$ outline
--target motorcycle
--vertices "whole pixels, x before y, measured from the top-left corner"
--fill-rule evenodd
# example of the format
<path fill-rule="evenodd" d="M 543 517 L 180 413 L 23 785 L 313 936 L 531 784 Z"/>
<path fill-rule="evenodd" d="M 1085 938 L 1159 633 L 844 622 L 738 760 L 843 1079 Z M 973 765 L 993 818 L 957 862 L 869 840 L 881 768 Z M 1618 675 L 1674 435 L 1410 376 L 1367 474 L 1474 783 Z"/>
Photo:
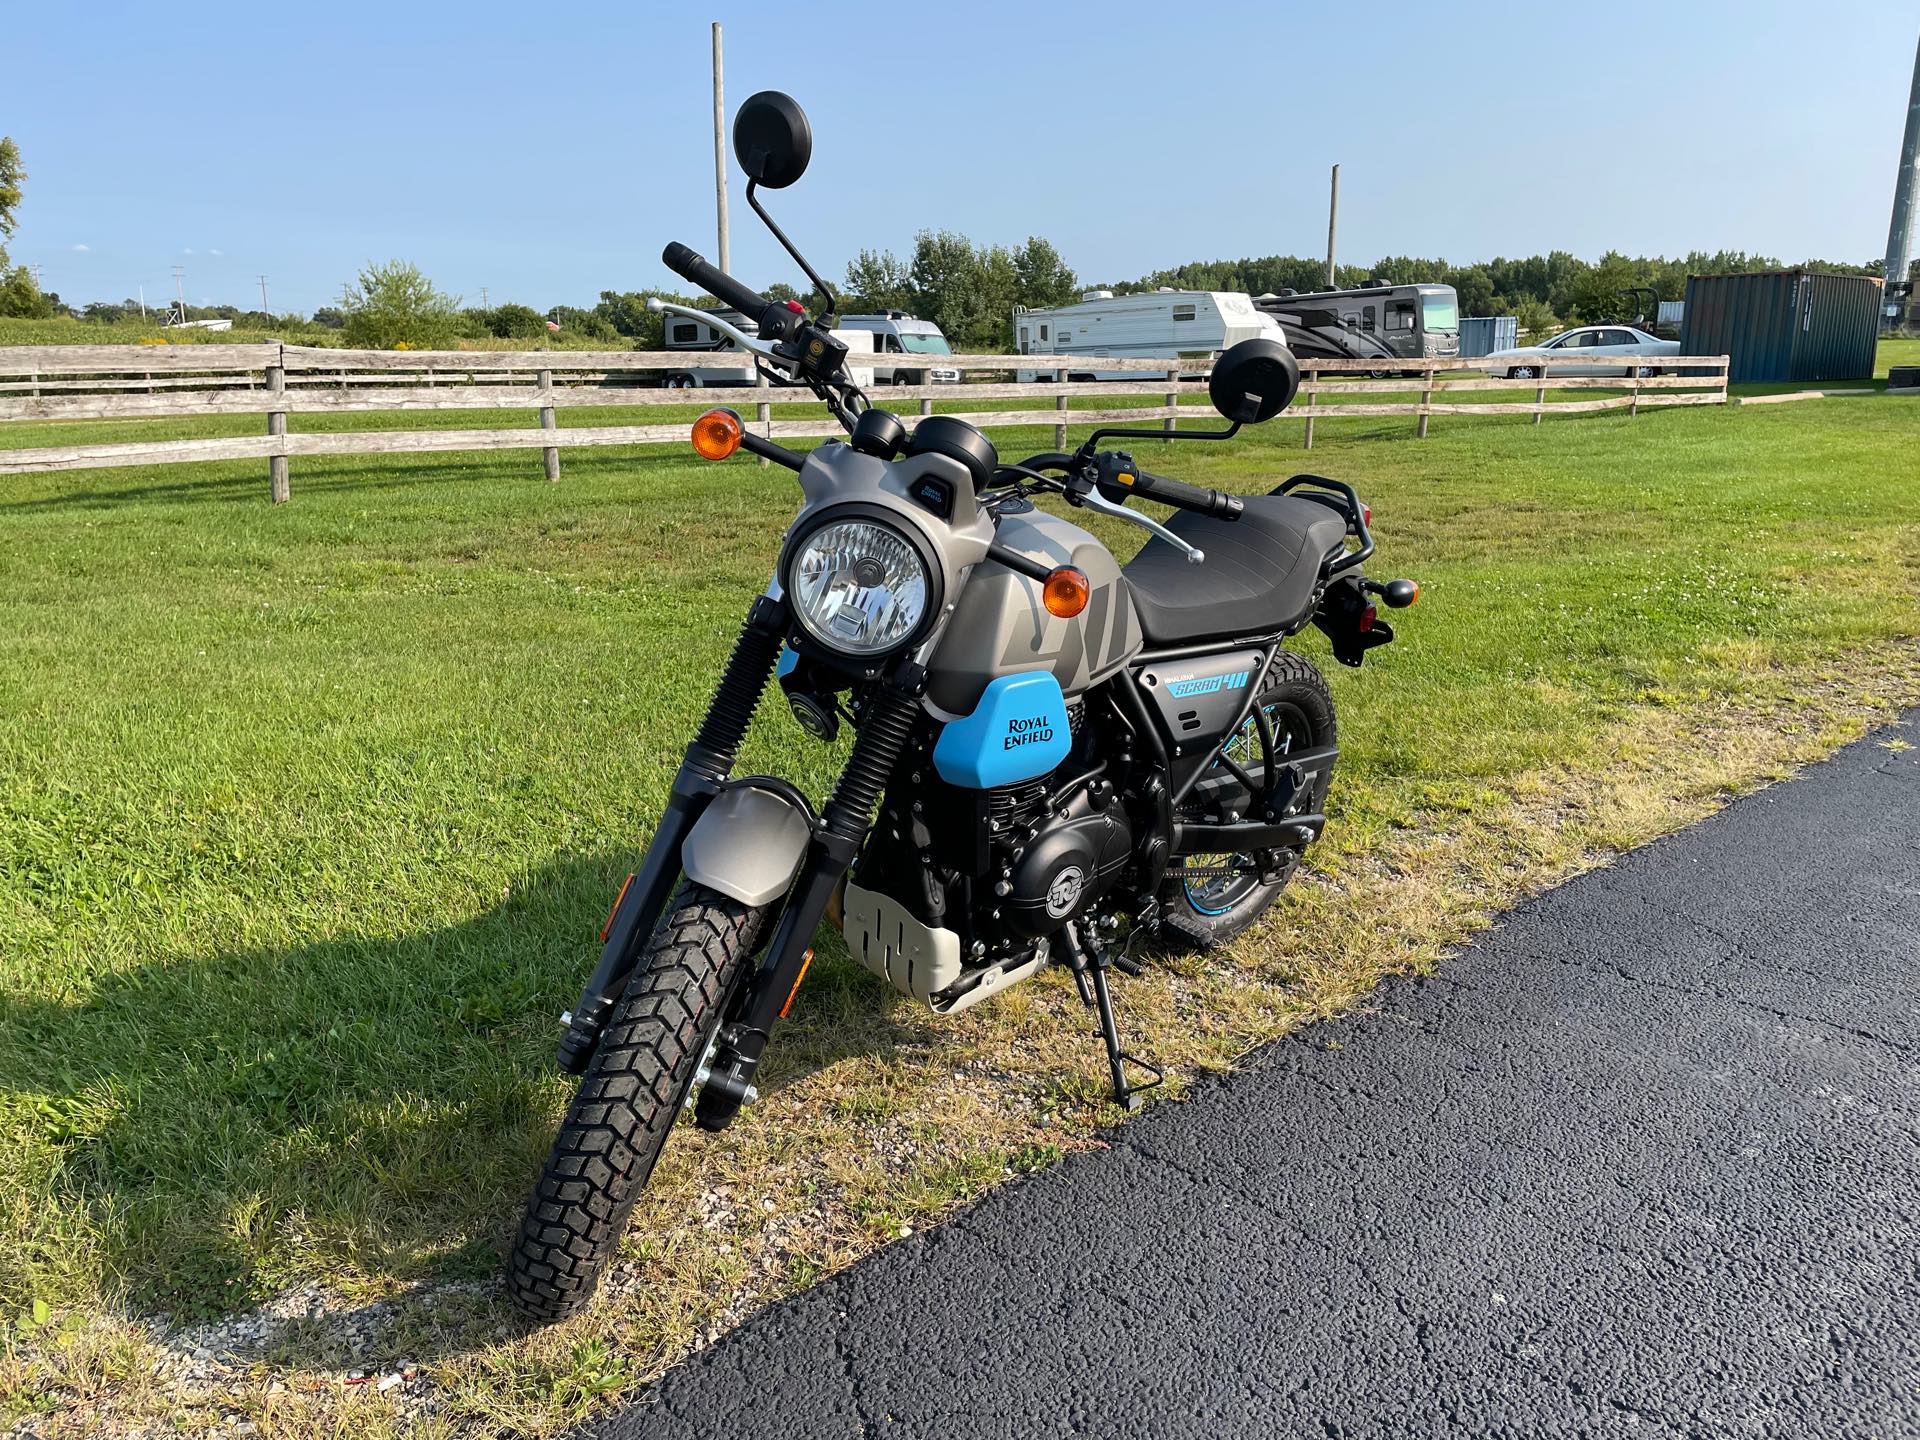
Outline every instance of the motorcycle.
<path fill-rule="evenodd" d="M 794 184 L 811 159 L 811 127 L 791 97 L 763 91 L 741 106 L 732 134 L 749 204 L 808 277 L 822 302 L 817 320 L 797 301 L 772 303 L 677 242 L 663 252 L 667 267 L 750 320 L 752 334 L 712 312 L 650 302 L 723 329 L 772 381 L 809 386 L 848 434 L 803 454 L 750 432 L 732 410 L 711 410 L 692 426 L 693 448 L 712 461 L 743 451 L 796 472 L 803 499 L 765 592 L 754 599 L 641 865 L 613 903 L 599 964 L 564 1022 L 560 1067 L 582 1077 L 511 1250 L 506 1288 L 530 1318 L 557 1321 L 588 1300 L 678 1115 L 718 1133 L 751 1101 L 761 1057 L 804 982 L 817 926 L 832 918 L 854 960 L 939 1016 L 957 1014 L 1059 963 L 1097 1016 L 1115 1103 L 1132 1109 L 1163 1072 L 1122 1048 L 1109 972 L 1140 973 L 1139 941 L 1206 951 L 1246 929 L 1274 902 L 1321 831 L 1337 750 L 1334 705 L 1320 672 L 1285 642 L 1313 623 L 1347 665 L 1394 637 L 1378 610 L 1413 604 L 1414 582 L 1368 580 L 1372 513 L 1347 483 L 1298 474 L 1264 495 L 1234 496 L 1149 472 L 1108 440 L 1218 442 L 1277 415 L 1296 395 L 1300 372 L 1287 348 L 1269 338 L 1241 341 L 1214 362 L 1208 393 L 1226 428 L 1201 432 L 1098 428 L 1075 449 L 1004 462 L 984 433 L 957 415 L 904 420 L 870 404 L 845 373 L 846 346 L 831 334 L 837 297 L 765 210 L 758 192 Z M 852 727 L 851 755 L 822 806 L 779 776 L 732 774 L 741 743 L 770 683 L 805 730 L 824 742 Z M 1147 530 L 1150 539 L 1124 566 L 1090 532 L 1033 504 L 1039 495 Z M 1143 500 L 1173 508 L 1164 524 L 1130 507 Z"/>

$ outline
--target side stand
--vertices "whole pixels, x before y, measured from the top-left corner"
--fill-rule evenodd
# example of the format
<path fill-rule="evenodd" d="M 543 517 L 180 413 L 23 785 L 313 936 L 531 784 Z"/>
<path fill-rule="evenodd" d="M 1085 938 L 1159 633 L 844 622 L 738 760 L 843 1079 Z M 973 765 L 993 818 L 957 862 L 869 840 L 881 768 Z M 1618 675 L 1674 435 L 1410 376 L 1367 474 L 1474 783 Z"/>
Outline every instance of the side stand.
<path fill-rule="evenodd" d="M 1163 1069 L 1122 1050 L 1108 982 L 1108 970 L 1112 962 L 1103 944 L 1083 936 L 1077 925 L 1069 924 L 1062 933 L 1063 948 L 1083 1001 L 1096 1010 L 1109 1064 L 1115 1103 L 1131 1113 L 1142 1106 L 1141 1095 L 1164 1081 Z M 1152 1077 L 1143 1084 L 1134 1084 L 1128 1078 L 1126 1068 L 1130 1065 Z"/>

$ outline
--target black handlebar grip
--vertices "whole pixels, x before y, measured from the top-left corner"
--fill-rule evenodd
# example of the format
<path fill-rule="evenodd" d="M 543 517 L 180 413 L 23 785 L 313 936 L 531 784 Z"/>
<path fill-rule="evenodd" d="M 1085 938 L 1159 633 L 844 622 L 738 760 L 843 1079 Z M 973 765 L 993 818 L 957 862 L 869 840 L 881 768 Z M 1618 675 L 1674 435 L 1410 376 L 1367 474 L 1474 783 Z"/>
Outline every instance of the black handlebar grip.
<path fill-rule="evenodd" d="M 710 264 L 700 255 L 682 243 L 670 242 L 662 252 L 662 260 L 670 270 L 748 317 L 757 324 L 772 304 L 768 299 Z"/>
<path fill-rule="evenodd" d="M 1133 490 L 1162 503 L 1229 521 L 1237 520 L 1244 511 L 1244 502 L 1238 497 L 1208 488 L 1194 486 L 1167 477 L 1151 474 L 1143 470 L 1139 472 Z"/>

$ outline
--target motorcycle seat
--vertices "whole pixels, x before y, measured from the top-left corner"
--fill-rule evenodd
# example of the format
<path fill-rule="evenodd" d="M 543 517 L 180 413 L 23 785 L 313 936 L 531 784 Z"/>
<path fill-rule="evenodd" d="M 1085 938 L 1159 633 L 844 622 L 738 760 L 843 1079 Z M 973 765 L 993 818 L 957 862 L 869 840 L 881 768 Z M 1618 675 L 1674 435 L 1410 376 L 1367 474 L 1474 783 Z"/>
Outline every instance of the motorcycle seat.
<path fill-rule="evenodd" d="M 1305 624 L 1328 555 L 1344 548 L 1348 520 L 1327 505 L 1295 495 L 1244 496 L 1245 512 L 1234 522 L 1180 510 L 1164 523 L 1170 531 L 1205 553 L 1204 563 L 1192 564 L 1181 551 L 1153 537 L 1124 568 L 1144 637 L 1151 646 L 1172 646 L 1294 630 Z"/>

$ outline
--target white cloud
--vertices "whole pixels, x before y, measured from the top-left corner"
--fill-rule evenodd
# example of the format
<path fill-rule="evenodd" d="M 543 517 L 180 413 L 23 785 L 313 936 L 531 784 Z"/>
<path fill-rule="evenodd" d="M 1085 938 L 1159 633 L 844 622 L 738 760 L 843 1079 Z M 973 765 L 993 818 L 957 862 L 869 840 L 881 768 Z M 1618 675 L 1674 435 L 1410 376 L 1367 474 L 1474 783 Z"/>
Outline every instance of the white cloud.
<path fill-rule="evenodd" d="M 71 247 L 74 252 L 81 253 L 89 253 L 91 248 L 88 244 L 83 243 L 77 243 Z"/>
<path fill-rule="evenodd" d="M 224 258 L 224 252 L 219 249 L 210 249 L 207 253 L 211 256 Z"/>
<path fill-rule="evenodd" d="M 184 248 L 182 253 L 186 255 L 191 256 L 197 252 L 191 247 Z"/>

